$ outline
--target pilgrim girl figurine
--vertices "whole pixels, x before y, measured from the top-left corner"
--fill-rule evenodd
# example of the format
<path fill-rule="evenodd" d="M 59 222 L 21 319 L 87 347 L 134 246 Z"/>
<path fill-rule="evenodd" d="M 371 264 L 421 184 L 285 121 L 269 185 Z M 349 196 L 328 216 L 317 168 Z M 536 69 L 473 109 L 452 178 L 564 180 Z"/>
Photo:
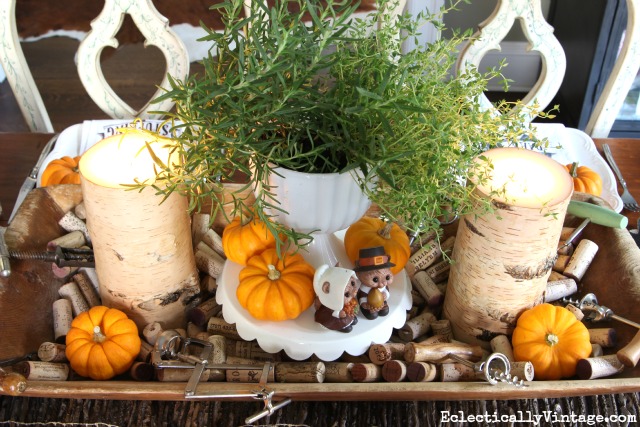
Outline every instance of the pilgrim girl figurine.
<path fill-rule="evenodd" d="M 386 316 L 389 312 L 388 302 L 389 294 L 388 286 L 392 284 L 393 280 L 393 275 L 390 268 L 396 265 L 390 262 L 390 256 L 386 254 L 382 246 L 367 248 L 359 250 L 359 258 L 356 260 L 354 269 L 360 282 L 360 288 L 358 292 L 358 299 L 361 311 L 366 318 L 372 320 L 380 316 Z"/>
<path fill-rule="evenodd" d="M 358 303 L 356 297 L 359 285 L 357 278 L 353 270 L 338 267 L 331 267 L 325 264 L 319 267 L 316 271 L 314 277 L 314 289 L 316 296 L 314 301 L 315 313 L 315 321 L 329 329 L 342 332 L 350 332 L 352 328 L 357 322 Z"/>

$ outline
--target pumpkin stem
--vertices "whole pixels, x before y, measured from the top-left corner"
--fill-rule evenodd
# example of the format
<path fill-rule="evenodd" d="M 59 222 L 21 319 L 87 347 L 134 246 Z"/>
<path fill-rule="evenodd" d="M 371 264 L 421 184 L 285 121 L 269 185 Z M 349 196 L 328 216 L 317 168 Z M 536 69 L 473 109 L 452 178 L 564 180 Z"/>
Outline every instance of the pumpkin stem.
<path fill-rule="evenodd" d="M 106 340 L 106 336 L 102 333 L 100 326 L 94 326 L 93 333 L 94 331 L 93 340 L 93 341 L 97 343 L 101 343 L 105 341 Z"/>
<path fill-rule="evenodd" d="M 274 265 L 270 264 L 268 266 L 268 278 L 271 280 L 277 280 L 280 278 L 281 274 L 276 268 Z"/>
<path fill-rule="evenodd" d="M 574 178 L 575 178 L 579 175 L 577 175 L 578 164 L 577 162 L 573 162 L 570 169 L 570 175 Z"/>
<path fill-rule="evenodd" d="M 559 339 L 557 335 L 552 333 L 548 333 L 545 338 L 546 343 L 550 346 L 552 347 L 558 344 L 559 343 Z"/>
<path fill-rule="evenodd" d="M 382 238 L 386 239 L 390 239 L 391 237 L 391 230 L 393 226 L 393 222 L 386 222 L 384 227 L 378 231 L 378 233 Z"/>

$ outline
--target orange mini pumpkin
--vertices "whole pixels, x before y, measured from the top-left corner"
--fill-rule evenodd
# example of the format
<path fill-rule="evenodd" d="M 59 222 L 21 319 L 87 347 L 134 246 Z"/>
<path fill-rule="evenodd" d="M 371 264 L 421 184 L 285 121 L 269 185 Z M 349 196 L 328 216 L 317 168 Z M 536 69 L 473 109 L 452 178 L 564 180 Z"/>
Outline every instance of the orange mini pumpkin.
<path fill-rule="evenodd" d="M 235 217 L 224 229 L 222 237 L 222 243 L 224 252 L 227 258 L 232 261 L 244 266 L 247 264 L 248 259 L 268 248 L 275 247 L 276 243 L 275 238 L 269 231 L 265 223 L 255 216 L 246 215 L 241 218 L 240 216 Z"/>
<path fill-rule="evenodd" d="M 555 380 L 574 376 L 576 372 L 576 367 L 579 360 L 589 357 L 592 350 L 589 333 L 585 325 L 576 318 L 574 314 L 564 307 L 543 303 L 525 311 L 519 317 L 512 336 L 513 353 L 516 361 L 529 361 L 534 365 L 535 379 L 546 380 Z"/>
<path fill-rule="evenodd" d="M 60 184 L 80 184 L 80 175 L 78 165 L 81 156 L 72 157 L 64 156 L 64 157 L 51 161 L 44 170 L 41 179 L 41 185 L 46 186 Z"/>
<path fill-rule="evenodd" d="M 380 246 L 384 247 L 386 254 L 390 256 L 390 261 L 396 265 L 391 268 L 391 272 L 395 274 L 399 273 L 405 266 L 411 254 L 408 235 L 395 223 L 387 222 L 377 218 L 368 217 L 364 217 L 350 226 L 346 232 L 344 240 L 345 249 L 350 260 L 355 263 L 359 256 L 360 249 Z"/>
<path fill-rule="evenodd" d="M 141 344 L 136 324 L 124 313 L 117 309 L 104 306 L 94 306 L 89 310 L 81 313 L 72 320 L 71 327 L 66 336 L 66 356 L 71 366 L 79 375 L 97 380 L 106 380 L 127 371 L 140 352 Z"/>
<path fill-rule="evenodd" d="M 299 254 L 286 254 L 280 259 L 275 248 L 270 248 L 248 259 L 247 266 L 239 273 L 239 284 L 236 291 L 236 295 L 241 305 L 255 318 L 261 320 L 280 321 L 294 319 L 311 306 L 315 297 L 313 286 L 314 268 Z"/>
<path fill-rule="evenodd" d="M 584 166 L 579 166 L 577 162 L 565 165 L 565 169 L 569 172 L 573 180 L 575 191 L 591 194 L 598 196 L 601 196 L 603 184 L 601 176 L 596 172 L 588 167 Z"/>

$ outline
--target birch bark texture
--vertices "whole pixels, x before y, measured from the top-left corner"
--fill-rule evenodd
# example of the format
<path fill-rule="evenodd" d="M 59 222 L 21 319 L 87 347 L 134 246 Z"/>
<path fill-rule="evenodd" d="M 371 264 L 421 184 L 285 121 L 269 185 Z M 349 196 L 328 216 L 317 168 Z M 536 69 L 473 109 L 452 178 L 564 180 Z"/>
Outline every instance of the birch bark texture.
<path fill-rule="evenodd" d="M 120 309 L 133 319 L 141 330 L 148 324 L 158 321 L 165 329 L 186 327 L 186 304 L 200 291 L 199 283 L 191 241 L 191 232 L 186 199 L 175 192 L 160 204 L 163 196 L 158 196 L 152 188 L 145 188 L 142 192 L 102 187 L 84 179 L 82 185 L 87 211 L 87 224 L 92 238 L 101 298 L 104 305 Z"/>
<path fill-rule="evenodd" d="M 480 197 L 490 197 L 495 212 L 479 216 L 468 215 L 460 219 L 452 257 L 452 262 L 443 309 L 443 317 L 450 320 L 453 335 L 456 340 L 490 349 L 490 340 L 499 335 L 511 335 L 519 315 L 526 309 L 543 302 L 548 277 L 557 255 L 557 248 L 567 208 L 573 191 L 573 187 L 570 177 L 559 170 L 562 166 L 544 155 L 527 150 L 509 149 L 496 150 L 516 150 L 501 158 L 493 159 L 496 175 L 501 167 L 498 163 L 507 162 L 516 170 L 511 176 L 517 180 L 523 171 L 531 172 L 531 181 L 519 197 L 499 196 L 480 187 L 476 191 Z M 533 156 L 533 166 L 527 163 L 517 164 L 510 156 L 516 158 Z M 545 183 L 548 188 L 531 198 L 535 192 L 532 186 Z"/>
<path fill-rule="evenodd" d="M 92 241 L 102 304 L 123 310 L 142 330 L 148 323 L 159 322 L 164 329 L 186 328 L 186 306 L 200 290 L 191 237 L 191 228 L 187 199 L 177 191 L 165 198 L 149 185 L 140 189 L 127 189 L 126 184 L 141 182 L 162 185 L 157 179 L 157 159 L 162 159 L 166 165 L 174 164 L 172 140 L 142 131 L 132 130 L 103 139 L 84 153 L 80 162 L 81 186 L 86 212 L 86 221 Z"/>

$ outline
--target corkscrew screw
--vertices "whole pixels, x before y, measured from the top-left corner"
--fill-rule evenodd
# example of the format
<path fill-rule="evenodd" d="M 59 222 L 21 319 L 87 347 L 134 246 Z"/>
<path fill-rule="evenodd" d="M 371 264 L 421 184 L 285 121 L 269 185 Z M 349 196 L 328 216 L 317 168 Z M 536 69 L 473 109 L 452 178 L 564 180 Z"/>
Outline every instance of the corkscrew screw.
<path fill-rule="evenodd" d="M 53 251 L 42 252 L 34 251 L 9 251 L 9 256 L 14 259 L 25 260 L 36 260 L 56 263 L 55 264 L 59 267 L 63 267 L 67 266 L 74 267 L 95 267 L 95 262 L 93 250 L 89 249 L 71 248 L 64 248 L 59 246 Z"/>
<path fill-rule="evenodd" d="M 634 327 L 640 329 L 640 324 L 615 314 L 610 308 L 598 304 L 597 298 L 594 293 L 589 293 L 579 300 L 568 298 L 566 297 L 562 299 L 563 303 L 568 304 L 572 304 L 584 312 L 587 319 L 594 322 L 613 319 Z"/>
<path fill-rule="evenodd" d="M 504 354 L 496 352 L 491 354 L 486 360 L 475 363 L 458 356 L 452 353 L 448 353 L 447 357 L 465 365 L 473 368 L 476 373 L 476 376 L 488 382 L 494 386 L 500 382 L 509 384 L 518 387 L 527 387 L 523 380 L 510 374 L 511 365 L 508 359 Z"/>

